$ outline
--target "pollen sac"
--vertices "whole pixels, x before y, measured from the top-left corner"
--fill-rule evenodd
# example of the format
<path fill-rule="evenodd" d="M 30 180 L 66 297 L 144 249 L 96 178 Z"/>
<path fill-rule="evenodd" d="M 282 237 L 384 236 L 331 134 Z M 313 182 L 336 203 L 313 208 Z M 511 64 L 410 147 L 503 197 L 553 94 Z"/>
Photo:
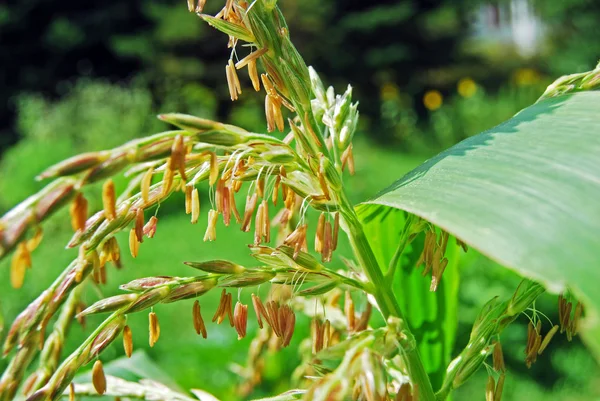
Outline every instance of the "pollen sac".
<path fill-rule="evenodd" d="M 92 382 L 96 391 L 100 396 L 106 392 L 106 379 L 103 368 L 102 361 L 98 360 L 93 364 L 92 375 Z"/>
<path fill-rule="evenodd" d="M 200 305 L 198 300 L 196 300 L 193 305 L 193 322 L 195 330 L 197 334 L 201 334 L 204 339 L 208 338 L 207 337 L 207 332 L 205 324 L 201 314 L 201 310 Z"/>
<path fill-rule="evenodd" d="M 105 215 L 108 220 L 114 220 L 116 217 L 116 200 L 115 189 L 113 181 L 110 179 L 103 184 L 102 197 L 103 204 Z"/>
<path fill-rule="evenodd" d="M 156 216 L 152 216 L 146 224 L 144 225 L 143 230 L 143 235 L 145 235 L 149 238 L 153 238 L 156 232 L 158 219 Z"/>
<path fill-rule="evenodd" d="M 150 312 L 149 317 L 149 343 L 150 347 L 153 347 L 158 340 L 160 336 L 160 327 L 157 315 L 153 312 Z"/>
<path fill-rule="evenodd" d="M 247 320 L 247 305 L 242 304 L 239 302 L 237 302 L 234 309 L 233 322 L 234 320 L 234 326 L 238 334 L 238 341 L 246 336 Z"/>
<path fill-rule="evenodd" d="M 132 333 L 130 327 L 126 325 L 124 328 L 123 333 L 123 343 L 125 354 L 126 354 L 128 358 L 130 358 L 133 352 L 133 348 Z"/>

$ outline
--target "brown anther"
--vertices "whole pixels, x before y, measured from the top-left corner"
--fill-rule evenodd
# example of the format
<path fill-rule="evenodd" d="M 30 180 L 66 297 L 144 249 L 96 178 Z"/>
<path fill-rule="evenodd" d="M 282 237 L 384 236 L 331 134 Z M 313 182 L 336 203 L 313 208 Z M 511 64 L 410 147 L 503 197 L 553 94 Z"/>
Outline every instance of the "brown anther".
<path fill-rule="evenodd" d="M 215 210 L 211 209 L 208 214 L 208 222 L 207 229 L 204 236 L 204 241 L 212 241 L 216 240 L 216 226 L 218 217 L 218 213 Z"/>
<path fill-rule="evenodd" d="M 273 98 L 267 94 L 265 97 L 265 113 L 267 124 L 267 131 L 272 133 L 275 129 L 276 124 L 274 110 L 275 108 L 273 104 Z"/>
<path fill-rule="evenodd" d="M 266 305 L 267 314 L 269 319 L 268 320 L 274 332 L 277 337 L 282 337 L 281 325 L 279 318 L 279 304 L 274 301 L 269 301 Z"/>
<path fill-rule="evenodd" d="M 214 185 L 217 181 L 219 173 L 219 168 L 216 155 L 214 152 L 210 152 L 210 168 L 209 181 L 209 185 Z"/>
<path fill-rule="evenodd" d="M 264 233 L 263 232 L 264 226 L 263 222 L 264 218 L 263 219 L 264 209 L 264 200 L 258 207 L 255 219 L 254 245 L 259 245 L 262 241 Z"/>
<path fill-rule="evenodd" d="M 279 193 L 279 188 L 281 184 L 281 176 L 279 175 L 277 175 L 275 181 L 273 189 L 272 198 L 272 202 L 275 207 L 277 204 Z"/>
<path fill-rule="evenodd" d="M 413 401 L 413 397 L 412 397 L 410 384 L 407 382 L 403 382 L 405 383 L 402 383 L 395 397 L 395 401 Z"/>
<path fill-rule="evenodd" d="M 159 322 L 157 316 L 154 312 L 150 312 L 149 315 L 149 343 L 150 347 L 153 347 L 158 340 L 160 336 L 160 327 Z"/>
<path fill-rule="evenodd" d="M 250 60 L 248 64 L 248 73 L 253 87 L 257 92 L 260 91 L 260 80 L 258 74 L 256 62 L 256 60 Z"/>
<path fill-rule="evenodd" d="M 198 220 L 200 212 L 200 205 L 198 189 L 194 187 L 192 191 L 191 189 L 191 198 L 190 202 L 191 212 L 191 222 L 192 224 L 196 224 Z"/>
<path fill-rule="evenodd" d="M 172 171 L 178 171 L 182 179 L 186 181 L 185 164 L 186 148 L 183 135 L 179 134 L 175 138 L 171 150 L 171 160 L 170 167 Z"/>
<path fill-rule="evenodd" d="M 197 334 L 201 334 L 204 339 L 208 338 L 207 337 L 207 332 L 205 324 L 201 314 L 201 310 L 200 305 L 198 300 L 196 300 L 193 305 L 193 322 L 194 328 Z"/>
<path fill-rule="evenodd" d="M 303 125 L 305 129 L 310 135 L 312 139 L 319 149 L 322 145 L 318 137 L 312 128 L 308 112 L 305 112 L 303 121 Z"/>
<path fill-rule="evenodd" d="M 153 238 L 156 232 L 158 219 L 156 216 L 151 216 L 151 217 L 148 222 L 144 225 L 143 230 L 143 234 L 147 236 L 149 238 Z"/>
<path fill-rule="evenodd" d="M 332 249 L 334 252 L 337 248 L 339 231 L 339 213 L 335 213 L 334 217 L 333 236 L 333 244 Z"/>
<path fill-rule="evenodd" d="M 69 401 L 75 401 L 76 399 L 74 383 L 72 381 L 69 385 Z M 28 394 L 28 392 L 24 392 L 24 394 Z"/>
<path fill-rule="evenodd" d="M 235 69 L 240 69 L 244 67 L 250 63 L 250 62 L 254 61 L 254 62 L 268 51 L 268 49 L 266 48 L 261 48 L 251 53 L 235 64 Z"/>
<path fill-rule="evenodd" d="M 126 325 L 123 330 L 123 344 L 125 353 L 128 358 L 130 358 L 133 352 L 132 332 L 131 331 L 130 326 Z"/>
<path fill-rule="evenodd" d="M 93 366 L 92 373 L 92 382 L 95 389 L 97 393 L 101 395 L 106 392 L 106 378 L 104 372 L 102 362 L 97 359 Z"/>
<path fill-rule="evenodd" d="M 246 336 L 247 320 L 247 305 L 241 304 L 240 302 L 236 302 L 233 318 L 234 324 L 235 329 L 238 334 L 238 341 Z"/>
<path fill-rule="evenodd" d="M 185 196 L 185 213 L 187 214 L 191 214 L 192 210 L 192 191 L 195 188 L 189 185 L 186 185 L 184 190 Z"/>
<path fill-rule="evenodd" d="M 575 309 L 574 315 L 572 321 L 571 319 L 570 330 L 572 335 L 576 335 L 578 333 L 580 320 L 583 312 L 583 306 L 584 305 L 579 302 L 577 302 Z"/>
<path fill-rule="evenodd" d="M 251 219 L 257 204 L 258 196 L 255 192 L 252 196 L 247 196 L 246 201 L 245 210 L 242 223 L 241 230 L 247 233 L 250 229 Z"/>
<path fill-rule="evenodd" d="M 295 314 L 291 308 L 287 305 L 283 305 L 280 309 L 279 313 L 281 330 L 282 334 L 282 346 L 286 348 L 289 344 L 293 335 L 295 328 Z"/>
<path fill-rule="evenodd" d="M 269 213 L 269 208 L 267 200 L 263 200 L 261 204 L 263 206 L 262 217 L 261 226 L 262 224 L 262 234 L 264 242 L 269 243 L 270 241 L 270 233 L 271 225 Z"/>
<path fill-rule="evenodd" d="M 196 0 L 187 0 L 188 10 L 190 12 L 194 12 L 196 8 L 195 1 Z"/>
<path fill-rule="evenodd" d="M 323 349 L 323 336 L 324 334 L 323 330 L 322 325 L 319 320 L 315 318 L 312 322 L 311 328 L 313 344 L 312 349 L 313 354 L 317 354 L 319 352 Z"/>
<path fill-rule="evenodd" d="M 140 186 L 142 199 L 145 204 L 149 202 L 149 196 L 150 188 L 154 171 L 154 167 L 151 167 L 150 169 L 145 172 L 140 183 Z"/>
<path fill-rule="evenodd" d="M 330 262 L 332 257 L 333 246 L 332 231 L 331 223 L 328 221 L 325 222 L 324 233 L 323 249 L 322 256 L 322 262 Z"/>
<path fill-rule="evenodd" d="M 501 345 L 500 341 L 495 341 L 493 345 L 494 349 L 493 350 L 493 369 L 498 372 L 504 372 L 506 369 Z"/>
<path fill-rule="evenodd" d="M 31 259 L 29 251 L 26 245 L 25 241 L 19 243 L 11 261 L 10 278 L 11 283 L 12 287 L 17 289 L 22 287 L 24 280 L 26 269 L 31 266 Z"/>
<path fill-rule="evenodd" d="M 549 332 L 545 335 L 543 340 L 538 350 L 538 355 L 541 355 L 542 353 L 547 347 L 553 337 L 556 333 L 558 331 L 559 327 L 558 325 L 554 325 Z"/>
<path fill-rule="evenodd" d="M 430 288 L 430 291 L 436 291 L 438 287 L 443 274 L 448 263 L 448 258 L 443 258 L 440 262 L 435 257 L 432 269 L 432 276 Z"/>
<path fill-rule="evenodd" d="M 284 241 L 284 244 L 289 246 L 294 247 L 294 251 L 293 258 L 296 259 L 305 241 L 306 237 L 307 226 L 308 225 L 304 224 L 299 226 L 286 237 Z"/>
<path fill-rule="evenodd" d="M 323 332 L 322 336 L 323 336 L 322 344 L 322 348 L 325 349 L 329 347 L 330 346 L 331 334 L 331 327 L 330 322 L 327 318 L 321 327 L 322 332 Z"/>
<path fill-rule="evenodd" d="M 228 190 L 228 198 L 229 196 L 228 205 L 229 209 L 233 212 L 234 217 L 237 223 L 239 224 L 243 221 L 242 220 L 236 205 L 235 198 L 234 193 L 235 195 L 235 189 L 234 191 L 233 187 Z"/>
<path fill-rule="evenodd" d="M 315 240 L 314 244 L 315 252 L 320 253 L 324 252 L 323 251 L 324 246 L 325 228 L 325 213 L 321 213 L 319 217 L 315 236 Z"/>
<path fill-rule="evenodd" d="M 353 332 L 356 326 L 355 323 L 355 310 L 354 303 L 349 291 L 345 291 L 345 295 L 344 310 L 347 321 L 347 326 L 348 332 Z"/>
<path fill-rule="evenodd" d="M 260 298 L 253 293 L 251 296 L 253 305 L 257 319 L 258 324 L 261 329 L 263 328 L 263 324 L 262 317 L 268 318 L 267 317 L 267 312 Z"/>
<path fill-rule="evenodd" d="M 145 223 L 144 218 L 144 212 L 143 208 L 138 208 L 136 212 L 135 227 L 134 225 L 136 237 L 138 242 L 143 242 L 143 238 L 144 226 Z"/>
<path fill-rule="evenodd" d="M 161 196 L 164 197 L 169 194 L 172 188 L 173 181 L 174 175 L 172 167 L 172 158 L 167 159 L 163 175 L 162 183 Z"/>
<path fill-rule="evenodd" d="M 112 179 L 108 179 L 103 185 L 102 196 L 103 206 L 106 218 L 110 221 L 116 218 L 116 201 L 115 188 Z"/>
<path fill-rule="evenodd" d="M 486 401 L 494 401 L 495 385 L 495 381 L 493 377 L 489 375 L 488 380 L 486 387 L 485 397 Z"/>
<path fill-rule="evenodd" d="M 354 162 L 352 146 L 350 144 L 342 154 L 341 158 L 342 164 L 342 170 L 344 170 L 347 165 L 348 169 L 348 170 L 351 175 L 354 175 L 355 171 L 354 166 Z"/>
<path fill-rule="evenodd" d="M 212 322 L 216 322 L 223 314 L 227 305 L 227 294 L 225 289 L 223 289 L 221 293 L 220 300 L 216 311 L 214 315 L 213 314 Z"/>
<path fill-rule="evenodd" d="M 256 181 L 256 192 L 260 198 L 264 198 L 264 194 L 265 182 L 264 178 L 258 178 Z"/>
<path fill-rule="evenodd" d="M 286 185 L 282 185 L 282 189 L 283 191 L 285 188 L 284 195 L 285 193 L 284 201 L 284 207 L 291 211 L 294 209 L 296 199 L 296 195 L 292 188 Z"/>
<path fill-rule="evenodd" d="M 79 192 L 73 201 L 70 208 L 71 223 L 74 231 L 85 230 L 86 223 L 88 211 L 88 203 L 83 194 Z"/>
<path fill-rule="evenodd" d="M 234 327 L 233 307 L 232 298 L 232 294 L 230 293 L 228 294 L 227 295 L 227 303 L 226 310 L 228 319 L 231 327 Z"/>
<path fill-rule="evenodd" d="M 232 60 L 229 59 L 226 69 L 227 81 L 229 89 L 230 95 L 232 101 L 237 100 L 239 95 L 242 93 L 240 82 L 234 65 Z"/>
<path fill-rule="evenodd" d="M 130 252 L 133 258 L 136 258 L 138 254 L 139 250 L 139 243 L 136 235 L 135 228 L 130 229 L 129 242 L 129 246 Z"/>
<path fill-rule="evenodd" d="M 499 378 L 494 392 L 494 397 L 493 401 L 501 401 L 505 379 L 505 373 L 502 373 Z"/>
<path fill-rule="evenodd" d="M 359 332 L 367 329 L 368 325 L 372 312 L 372 306 L 370 302 L 367 302 L 365 311 L 362 312 L 359 319 L 356 323 L 355 332 Z"/>

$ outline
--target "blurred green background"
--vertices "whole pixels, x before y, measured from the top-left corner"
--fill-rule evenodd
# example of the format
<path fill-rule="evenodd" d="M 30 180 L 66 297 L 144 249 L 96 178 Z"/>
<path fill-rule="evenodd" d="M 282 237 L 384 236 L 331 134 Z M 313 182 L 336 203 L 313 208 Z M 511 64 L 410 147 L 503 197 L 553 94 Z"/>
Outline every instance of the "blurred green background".
<path fill-rule="evenodd" d="M 600 54 L 600 3 L 589 0 L 442 1 L 438 0 L 360 1 L 280 0 L 293 40 L 309 65 L 316 67 L 325 82 L 340 91 L 350 82 L 360 103 L 361 120 L 355 146 L 357 175 L 347 181 L 352 201 L 365 200 L 438 151 L 505 120 L 534 101 L 556 76 L 593 69 Z M 167 128 L 154 117 L 157 113 L 176 111 L 226 121 L 260 133 L 266 131 L 261 98 L 248 88 L 235 105 L 228 100 L 224 68 L 227 57 L 226 38 L 189 13 L 183 0 L 76 2 L 32 0 L 2 2 L 0 6 L 0 212 L 4 213 L 43 185 L 33 180 L 46 166 L 79 152 L 106 148 Z M 245 363 L 250 337 L 238 342 L 231 328 L 209 324 L 209 340 L 203 340 L 192 330 L 191 302 L 157 306 L 162 332 L 160 342 L 151 350 L 147 345 L 147 314 L 129 316 L 136 349 L 144 349 L 161 371 L 156 378 L 184 389 L 203 388 L 224 399 L 236 399 L 235 387 L 239 379 L 230 366 Z M 560 336 L 531 369 L 524 367 L 524 354 L 527 318 L 523 316 L 502 336 L 508 368 L 505 400 L 600 400 L 600 370 L 578 339 L 570 343 Z M 250 262 L 246 246 L 252 239 L 235 228 L 218 227 L 218 241 L 208 244 L 202 242 L 205 220 L 192 227 L 183 213 L 183 198 L 174 197 L 160 207 L 157 236 L 143 244 L 136 262 L 125 256 L 123 271 L 110 270 L 108 285 L 102 288 L 103 296 L 117 294 L 119 284 L 143 275 L 193 275 L 181 261 L 228 257 L 239 263 Z M 8 261 L 0 262 L 0 303 L 7 323 L 53 280 L 75 254 L 63 249 L 72 231 L 65 211 L 45 225 L 45 242 L 33 255 L 33 269 L 28 272 L 24 289 L 12 290 L 8 283 Z M 456 353 L 464 346 L 472 322 L 481 305 L 493 296 L 509 297 L 520 279 L 471 250 L 461 259 L 460 321 Z M 268 358 L 266 376 L 253 397 L 287 390 L 287 381 L 300 357 L 295 346 Z M 474 379 L 455 393 L 454 400 L 483 399 L 486 376 L 483 368 Z M 72 351 L 100 320 L 91 317 L 85 330 L 76 325 L 65 348 Z M 557 322 L 556 299 L 544 295 L 536 306 Z M 215 292 L 202 300 L 205 319 L 209 319 L 217 301 Z M 105 362 L 123 355 L 119 343 L 102 354 Z M 307 332 L 307 320 L 302 318 L 293 345 Z M 223 1 L 208 0 L 207 12 L 217 12 Z M 84 301 L 93 303 L 100 295 L 89 290 Z M 99 188 L 88 188 L 89 199 L 99 199 Z M 345 253 L 343 246 L 335 261 Z"/>

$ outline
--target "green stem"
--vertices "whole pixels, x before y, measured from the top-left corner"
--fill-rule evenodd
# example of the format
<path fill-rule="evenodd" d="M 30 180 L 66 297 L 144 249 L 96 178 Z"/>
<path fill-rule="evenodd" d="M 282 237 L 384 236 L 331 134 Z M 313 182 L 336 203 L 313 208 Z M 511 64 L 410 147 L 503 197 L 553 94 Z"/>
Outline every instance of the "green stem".
<path fill-rule="evenodd" d="M 354 253 L 373 286 L 374 290 L 374 296 L 382 313 L 386 319 L 391 316 L 399 317 L 403 322 L 406 323 L 399 305 L 391 290 L 391 286 L 387 284 L 377 262 L 376 258 L 366 237 L 362 226 L 353 208 L 349 206 L 349 202 L 345 198 L 341 202 L 341 213 L 347 225 L 347 233 Z M 416 348 L 405 350 L 404 357 L 409 371 L 409 375 L 413 384 L 418 387 L 421 401 L 434 401 L 435 397 L 432 386 L 421 359 L 418 349 Z M 414 337 L 407 325 L 404 323 L 403 331 L 408 337 L 408 342 L 414 343 Z"/>

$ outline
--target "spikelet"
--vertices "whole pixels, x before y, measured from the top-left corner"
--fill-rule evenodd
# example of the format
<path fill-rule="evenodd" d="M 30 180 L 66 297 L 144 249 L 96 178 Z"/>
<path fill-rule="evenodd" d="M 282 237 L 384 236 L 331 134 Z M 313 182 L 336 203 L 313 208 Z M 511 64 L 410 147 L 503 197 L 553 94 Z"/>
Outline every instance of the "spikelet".
<path fill-rule="evenodd" d="M 115 188 L 112 179 L 108 179 L 103 185 L 102 196 L 103 206 L 106 218 L 110 221 L 116 218 L 116 201 Z"/>
<path fill-rule="evenodd" d="M 207 229 L 203 238 L 204 242 L 208 241 L 212 241 L 216 240 L 216 226 L 218 217 L 218 213 L 214 210 L 210 208 L 208 215 L 208 222 Z"/>
<path fill-rule="evenodd" d="M 130 252 L 133 258 L 136 258 L 138 254 L 139 250 L 139 242 L 138 242 L 135 228 L 130 229 L 129 242 L 129 246 Z"/>
<path fill-rule="evenodd" d="M 198 189 L 194 187 L 191 193 L 191 222 L 192 224 L 196 224 L 198 220 L 200 212 L 200 205 Z"/>
<path fill-rule="evenodd" d="M 201 334 L 204 339 L 208 338 L 207 337 L 207 332 L 205 324 L 201 314 L 201 310 L 200 305 L 198 300 L 196 300 L 193 305 L 193 322 L 195 330 L 197 334 Z"/>
<path fill-rule="evenodd" d="M 92 382 L 95 389 L 100 396 L 106 392 L 106 378 L 104 372 L 102 362 L 97 359 L 93 366 L 92 373 Z"/>
<path fill-rule="evenodd" d="M 75 232 L 85 230 L 86 223 L 88 211 L 88 203 L 83 194 L 79 192 L 71 204 L 70 211 L 71 221 L 72 227 Z"/>
<path fill-rule="evenodd" d="M 234 326 L 238 335 L 238 341 L 246 336 L 247 320 L 247 305 L 241 304 L 240 302 L 236 302 L 233 316 Z"/>
<path fill-rule="evenodd" d="M 125 353 L 129 359 L 131 356 L 133 351 L 133 347 L 132 334 L 130 327 L 126 325 L 123 330 L 123 344 Z"/>
<path fill-rule="evenodd" d="M 150 347 L 153 347 L 158 340 L 160 336 L 160 327 L 159 322 L 157 316 L 154 312 L 150 312 L 149 315 L 149 343 Z"/>
<path fill-rule="evenodd" d="M 149 196 L 150 188 L 154 171 L 154 167 L 151 167 L 150 169 L 145 172 L 141 180 L 140 185 L 141 194 L 144 204 L 147 204 L 149 201 Z"/>

